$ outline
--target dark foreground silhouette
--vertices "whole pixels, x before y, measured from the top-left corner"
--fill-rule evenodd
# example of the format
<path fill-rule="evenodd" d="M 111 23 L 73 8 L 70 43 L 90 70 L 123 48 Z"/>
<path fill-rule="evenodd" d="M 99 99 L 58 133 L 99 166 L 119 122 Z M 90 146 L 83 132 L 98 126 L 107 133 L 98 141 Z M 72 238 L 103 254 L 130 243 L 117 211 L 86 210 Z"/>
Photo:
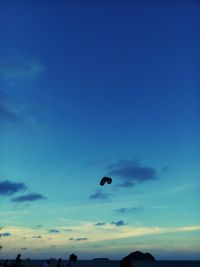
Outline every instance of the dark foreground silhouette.
<path fill-rule="evenodd" d="M 120 262 L 120 267 L 133 267 L 135 266 L 130 264 L 134 261 L 155 261 L 155 258 L 149 253 L 145 253 L 138 251 L 136 251 L 129 254 L 129 255 L 123 258 Z"/>
<path fill-rule="evenodd" d="M 17 267 L 21 267 L 22 265 L 21 254 L 18 254 L 15 261 L 15 266 Z"/>
<path fill-rule="evenodd" d="M 71 254 L 69 258 L 69 260 L 67 264 L 67 267 L 75 267 L 76 265 L 77 260 L 77 256 L 75 254 Z"/>

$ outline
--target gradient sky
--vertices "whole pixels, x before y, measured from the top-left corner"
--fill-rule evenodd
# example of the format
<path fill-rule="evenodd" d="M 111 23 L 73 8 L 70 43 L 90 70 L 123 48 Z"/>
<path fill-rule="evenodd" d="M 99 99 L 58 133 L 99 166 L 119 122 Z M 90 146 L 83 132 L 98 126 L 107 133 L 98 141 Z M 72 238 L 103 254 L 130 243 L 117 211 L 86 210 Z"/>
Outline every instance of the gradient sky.
<path fill-rule="evenodd" d="M 152 253 L 156 259 L 200 259 L 200 215 L 199 211 L 200 189 L 200 140 L 199 105 L 200 65 L 199 2 L 194 0 L 140 1 L 50 1 L 0 0 L 0 92 L 1 96 L 0 115 L 0 144 L 1 150 L 0 173 L 0 258 L 14 257 L 20 252 L 23 258 L 67 257 L 72 252 L 76 253 L 80 259 L 90 259 L 96 257 L 107 257 L 118 260 L 134 250 Z M 113 183 L 100 188 L 99 181 L 103 175 L 113 177 Z"/>

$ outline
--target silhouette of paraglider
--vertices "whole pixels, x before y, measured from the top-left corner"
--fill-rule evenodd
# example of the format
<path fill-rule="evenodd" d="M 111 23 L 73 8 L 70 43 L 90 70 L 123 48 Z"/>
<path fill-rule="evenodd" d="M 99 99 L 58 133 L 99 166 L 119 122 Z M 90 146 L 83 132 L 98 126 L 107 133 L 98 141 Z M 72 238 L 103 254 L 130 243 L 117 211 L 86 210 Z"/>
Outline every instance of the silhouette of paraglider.
<path fill-rule="evenodd" d="M 102 186 L 106 183 L 111 184 L 112 182 L 112 178 L 108 177 L 103 177 L 100 182 L 101 187 Z"/>

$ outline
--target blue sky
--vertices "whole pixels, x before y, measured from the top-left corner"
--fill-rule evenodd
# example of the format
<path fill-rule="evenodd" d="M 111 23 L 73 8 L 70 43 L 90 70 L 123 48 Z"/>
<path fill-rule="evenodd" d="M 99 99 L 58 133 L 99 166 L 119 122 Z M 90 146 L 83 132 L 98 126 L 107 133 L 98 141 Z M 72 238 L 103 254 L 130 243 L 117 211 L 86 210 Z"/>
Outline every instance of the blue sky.
<path fill-rule="evenodd" d="M 20 251 L 24 258 L 68 257 L 71 252 L 77 253 L 79 258 L 107 257 L 118 260 L 134 250 L 148 251 L 158 259 L 199 259 L 200 246 L 199 201 L 200 186 L 199 181 L 199 153 L 200 149 L 199 100 L 200 69 L 199 6 L 198 1 L 125 1 L 47 1 L 4 1 L 0 2 L 1 17 L 0 72 L 0 92 L 1 96 L 0 115 L 1 132 L 0 137 L 1 152 L 0 171 L 0 246 L 0 258 L 14 257 Z M 113 181 L 111 185 L 99 186 L 100 178 L 106 175 L 112 177 Z"/>

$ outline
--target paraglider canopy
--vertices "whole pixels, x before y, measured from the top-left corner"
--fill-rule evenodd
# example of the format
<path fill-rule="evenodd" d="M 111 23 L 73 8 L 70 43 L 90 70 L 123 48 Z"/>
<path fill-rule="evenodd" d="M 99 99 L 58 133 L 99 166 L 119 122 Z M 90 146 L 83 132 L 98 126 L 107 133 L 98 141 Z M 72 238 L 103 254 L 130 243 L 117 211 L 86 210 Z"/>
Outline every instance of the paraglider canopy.
<path fill-rule="evenodd" d="M 100 182 L 101 187 L 102 186 L 106 183 L 111 184 L 112 182 L 112 178 L 108 177 L 103 177 Z"/>

